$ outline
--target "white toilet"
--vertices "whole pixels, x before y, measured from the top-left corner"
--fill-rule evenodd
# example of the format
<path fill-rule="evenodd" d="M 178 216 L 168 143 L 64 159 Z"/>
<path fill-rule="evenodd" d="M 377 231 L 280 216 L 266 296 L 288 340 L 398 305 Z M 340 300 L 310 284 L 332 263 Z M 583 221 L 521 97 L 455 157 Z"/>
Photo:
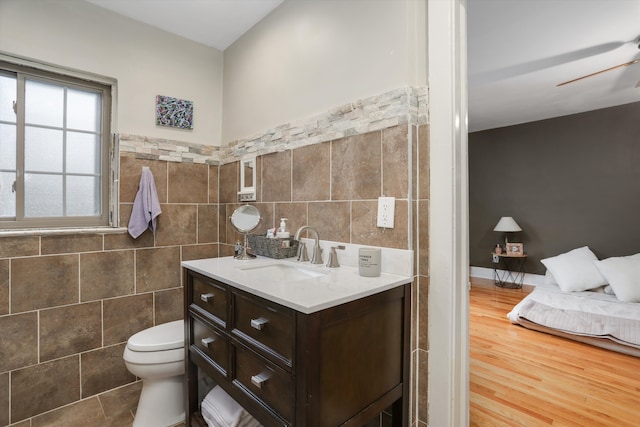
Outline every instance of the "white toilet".
<path fill-rule="evenodd" d="M 184 320 L 180 320 L 162 324 L 140 331 L 129 338 L 123 356 L 127 370 L 143 380 L 142 390 L 133 424 L 133 427 L 166 427 L 183 422 L 185 418 L 184 397 Z"/>

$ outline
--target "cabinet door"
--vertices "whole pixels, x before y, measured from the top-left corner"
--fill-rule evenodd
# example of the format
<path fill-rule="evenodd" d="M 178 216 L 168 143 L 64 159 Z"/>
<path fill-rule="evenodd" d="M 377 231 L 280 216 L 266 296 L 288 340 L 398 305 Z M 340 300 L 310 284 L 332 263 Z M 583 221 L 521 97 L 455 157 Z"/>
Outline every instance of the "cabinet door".
<path fill-rule="evenodd" d="M 191 347 L 195 347 L 201 354 L 205 356 L 207 360 L 223 377 L 227 378 L 230 363 L 229 342 L 227 336 L 199 319 L 192 316 L 190 320 L 192 324 L 193 337 Z"/>
<path fill-rule="evenodd" d="M 266 405 L 270 411 L 290 424 L 294 416 L 294 391 L 295 387 L 292 375 L 258 355 L 240 345 L 235 345 L 235 377 L 233 381 L 234 386 L 254 400 L 258 401 L 262 406 Z"/>
<path fill-rule="evenodd" d="M 189 272 L 189 280 L 191 281 L 190 304 L 201 314 L 217 324 L 222 328 L 226 328 L 227 318 L 227 310 L 229 302 L 228 291 L 227 286 L 194 273 Z"/>
<path fill-rule="evenodd" d="M 293 310 L 271 303 L 258 298 L 234 292 L 233 334 L 244 341 L 248 346 L 253 347 L 256 351 L 274 357 L 276 361 L 282 362 L 287 369 L 292 368 L 292 362 L 294 343 L 294 332 L 295 318 Z"/>

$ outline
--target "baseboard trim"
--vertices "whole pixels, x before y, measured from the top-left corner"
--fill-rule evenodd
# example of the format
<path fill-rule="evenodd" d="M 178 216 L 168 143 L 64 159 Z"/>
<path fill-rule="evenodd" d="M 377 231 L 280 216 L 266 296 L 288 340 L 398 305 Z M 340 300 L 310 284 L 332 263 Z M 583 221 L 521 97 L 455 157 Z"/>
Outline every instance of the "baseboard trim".
<path fill-rule="evenodd" d="M 482 267 L 478 267 L 470 266 L 470 274 L 471 278 L 477 278 L 490 280 L 494 280 L 494 270 L 491 268 Z M 523 281 L 523 284 L 527 285 L 536 286 L 546 286 L 545 281 L 545 276 L 543 275 L 525 273 Z"/>

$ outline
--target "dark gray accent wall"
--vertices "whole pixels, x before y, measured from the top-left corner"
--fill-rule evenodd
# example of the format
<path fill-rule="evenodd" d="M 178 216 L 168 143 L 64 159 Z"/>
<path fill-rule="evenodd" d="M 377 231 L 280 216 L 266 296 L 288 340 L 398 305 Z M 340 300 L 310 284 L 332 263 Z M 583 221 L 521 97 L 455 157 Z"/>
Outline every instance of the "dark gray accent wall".
<path fill-rule="evenodd" d="M 529 273 L 543 274 L 545 270 L 540 260 L 587 244 L 600 259 L 612 256 L 630 255 L 640 252 L 640 102 L 578 114 L 469 134 L 469 170 L 470 262 L 472 266 L 492 267 L 490 253 L 495 244 L 504 241 L 503 234 L 492 231 L 501 216 L 513 216 L 524 231 L 514 235 L 512 241 L 522 241 L 529 256 L 525 270 Z"/>

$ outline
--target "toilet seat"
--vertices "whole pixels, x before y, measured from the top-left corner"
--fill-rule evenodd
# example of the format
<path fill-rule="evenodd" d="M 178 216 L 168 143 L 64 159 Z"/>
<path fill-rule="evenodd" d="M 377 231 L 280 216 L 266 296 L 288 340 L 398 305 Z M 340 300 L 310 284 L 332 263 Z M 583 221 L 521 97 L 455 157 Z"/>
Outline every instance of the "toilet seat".
<path fill-rule="evenodd" d="M 130 337 L 127 343 L 127 348 L 132 351 L 137 352 L 151 352 L 178 349 L 184 348 L 184 320 L 177 320 L 152 327 L 139 332 Z"/>
<path fill-rule="evenodd" d="M 126 363 L 133 365 L 159 365 L 178 362 L 182 363 L 184 360 L 184 348 L 157 351 L 153 352 L 144 352 L 134 351 L 125 346 L 123 357 Z"/>

